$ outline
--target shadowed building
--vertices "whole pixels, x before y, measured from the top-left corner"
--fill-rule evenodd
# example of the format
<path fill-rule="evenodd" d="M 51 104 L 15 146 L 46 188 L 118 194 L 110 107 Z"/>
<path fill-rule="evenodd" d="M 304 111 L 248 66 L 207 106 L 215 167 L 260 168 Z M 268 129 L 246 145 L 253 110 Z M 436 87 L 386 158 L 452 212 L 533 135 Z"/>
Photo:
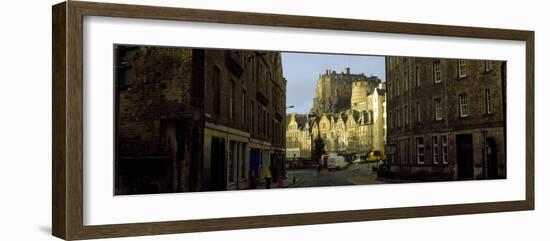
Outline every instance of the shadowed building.
<path fill-rule="evenodd" d="M 178 192 L 241 189 L 248 188 L 250 174 L 260 179 L 262 167 L 270 166 L 277 167 L 276 171 L 283 172 L 285 112 L 285 93 L 286 83 L 282 76 L 280 53 L 271 52 L 237 51 L 206 49 L 115 46 L 117 100 L 115 169 L 116 173 L 115 194 Z"/>
<path fill-rule="evenodd" d="M 279 52 L 243 51 L 226 51 L 210 49 L 202 50 L 204 55 L 203 78 L 205 85 L 205 115 L 204 166 L 203 173 L 205 177 L 204 189 L 211 190 L 243 189 L 248 188 L 250 175 L 256 180 L 262 180 L 262 169 L 271 166 L 275 176 L 284 174 L 284 139 L 286 108 L 286 81 L 283 77 L 281 57 Z"/>
<path fill-rule="evenodd" d="M 115 46 L 116 79 L 116 109 L 115 194 L 131 194 L 194 191 L 198 190 L 201 180 L 200 172 L 202 153 L 193 151 L 202 147 L 204 123 L 203 119 L 203 83 L 194 75 L 193 68 L 199 61 L 194 58 L 195 51 L 191 49 L 120 46 Z"/>
<path fill-rule="evenodd" d="M 487 61 L 397 57 L 386 57 L 386 61 L 388 128 L 387 141 L 394 151 L 388 159 L 391 166 L 391 172 L 400 177 L 423 180 L 444 180 L 498 178 L 506 178 L 505 113 L 505 93 L 506 63 L 501 61 Z"/>

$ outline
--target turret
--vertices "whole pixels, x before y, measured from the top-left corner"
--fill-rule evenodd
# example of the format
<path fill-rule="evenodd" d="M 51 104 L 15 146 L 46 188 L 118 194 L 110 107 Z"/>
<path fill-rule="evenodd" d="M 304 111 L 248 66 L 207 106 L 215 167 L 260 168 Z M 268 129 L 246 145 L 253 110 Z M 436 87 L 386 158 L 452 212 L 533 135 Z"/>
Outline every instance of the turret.
<path fill-rule="evenodd" d="M 352 93 L 350 101 L 351 109 L 359 111 L 363 111 L 367 109 L 367 102 L 369 91 L 369 83 L 366 81 L 357 81 L 352 84 Z"/>

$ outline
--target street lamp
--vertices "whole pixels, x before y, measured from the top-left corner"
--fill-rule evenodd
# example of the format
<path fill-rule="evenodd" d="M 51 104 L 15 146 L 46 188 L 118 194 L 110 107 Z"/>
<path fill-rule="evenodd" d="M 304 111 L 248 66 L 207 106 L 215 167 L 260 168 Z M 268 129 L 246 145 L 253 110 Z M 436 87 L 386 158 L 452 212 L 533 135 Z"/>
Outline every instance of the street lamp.
<path fill-rule="evenodd" d="M 296 179 L 296 173 L 295 168 L 294 166 L 293 177 L 293 183 L 295 183 Z M 287 106 L 286 109 L 289 109 L 294 108 L 294 105 L 289 105 L 291 106 Z M 296 153 L 295 155 L 294 153 L 293 162 L 292 164 L 295 165 Z M 285 151 L 285 155 L 286 157 L 286 153 Z M 288 126 L 288 123 L 287 124 Z"/>

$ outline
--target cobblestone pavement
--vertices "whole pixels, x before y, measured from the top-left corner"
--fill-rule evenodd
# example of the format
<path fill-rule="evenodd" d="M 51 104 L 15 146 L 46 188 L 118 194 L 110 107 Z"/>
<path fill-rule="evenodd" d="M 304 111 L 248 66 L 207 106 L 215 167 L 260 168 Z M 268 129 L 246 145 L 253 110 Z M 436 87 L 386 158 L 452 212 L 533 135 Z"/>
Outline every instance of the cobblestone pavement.
<path fill-rule="evenodd" d="M 348 168 L 340 170 L 330 171 L 324 169 L 318 174 L 316 169 L 305 169 L 287 170 L 287 180 L 292 180 L 295 175 L 297 182 L 293 185 L 288 186 L 290 187 L 312 187 L 335 186 L 355 185 L 372 184 L 381 184 L 386 182 L 377 179 L 376 174 L 372 170 L 373 164 L 351 164 Z"/>

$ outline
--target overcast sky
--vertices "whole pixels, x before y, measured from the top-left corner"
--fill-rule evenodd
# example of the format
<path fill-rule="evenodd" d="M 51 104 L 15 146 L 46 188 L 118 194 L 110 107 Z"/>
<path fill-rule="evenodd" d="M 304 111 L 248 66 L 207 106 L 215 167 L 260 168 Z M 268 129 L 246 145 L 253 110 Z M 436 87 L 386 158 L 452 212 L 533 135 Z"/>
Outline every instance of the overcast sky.
<path fill-rule="evenodd" d="M 337 55 L 333 54 L 286 53 L 282 53 L 283 74 L 287 81 L 287 91 L 286 100 L 287 106 L 296 106 L 287 110 L 287 113 L 308 113 L 312 106 L 312 102 L 315 92 L 316 82 L 320 74 L 324 73 L 328 69 L 333 70 L 339 73 L 349 66 L 351 73 L 363 73 L 368 76 L 373 75 L 377 76 L 383 81 L 385 81 L 384 57 L 376 56 Z"/>

